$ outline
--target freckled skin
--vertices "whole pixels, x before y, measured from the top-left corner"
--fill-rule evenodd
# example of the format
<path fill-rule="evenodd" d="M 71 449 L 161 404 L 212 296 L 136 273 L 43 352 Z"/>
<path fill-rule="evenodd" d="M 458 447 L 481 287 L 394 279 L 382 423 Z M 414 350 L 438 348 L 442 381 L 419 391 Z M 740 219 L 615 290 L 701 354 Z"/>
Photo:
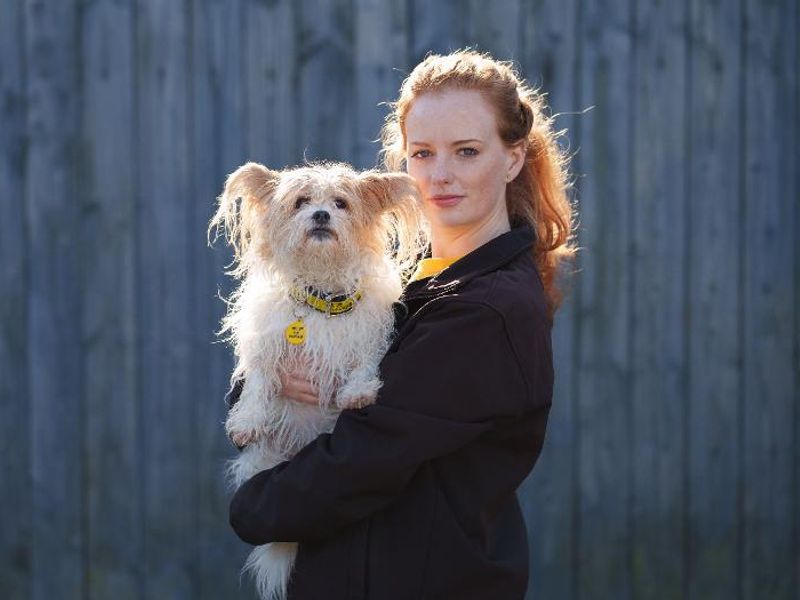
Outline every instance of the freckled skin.
<path fill-rule="evenodd" d="M 407 171 L 416 181 L 422 192 L 424 213 L 431 226 L 432 254 L 436 257 L 450 257 L 464 255 L 510 229 L 505 199 L 506 185 L 523 167 L 524 151 L 521 145 L 509 148 L 503 144 L 498 132 L 495 114 L 491 106 L 478 91 L 470 90 L 449 90 L 441 92 L 424 93 L 413 101 L 405 121 Z M 436 203 L 433 198 L 440 195 L 460 196 L 459 202 L 449 206 Z"/>

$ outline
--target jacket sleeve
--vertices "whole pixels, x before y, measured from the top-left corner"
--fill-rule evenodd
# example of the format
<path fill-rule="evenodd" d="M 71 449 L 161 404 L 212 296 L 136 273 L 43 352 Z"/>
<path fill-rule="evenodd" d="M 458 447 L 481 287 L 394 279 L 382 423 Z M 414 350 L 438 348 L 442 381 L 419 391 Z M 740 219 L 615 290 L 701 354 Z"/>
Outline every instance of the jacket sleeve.
<path fill-rule="evenodd" d="M 501 315 L 484 304 L 447 299 L 417 321 L 398 349 L 384 358 L 380 373 L 383 384 L 375 404 L 359 409 L 342 411 L 331 433 L 320 435 L 289 460 L 255 475 L 236 490 L 230 504 L 230 525 L 243 541 L 257 545 L 275 541 L 301 541 L 325 538 L 385 507 L 402 492 L 421 464 L 454 451 L 495 427 L 499 417 L 514 418 L 535 408 L 524 383 L 518 359 L 513 352 Z"/>

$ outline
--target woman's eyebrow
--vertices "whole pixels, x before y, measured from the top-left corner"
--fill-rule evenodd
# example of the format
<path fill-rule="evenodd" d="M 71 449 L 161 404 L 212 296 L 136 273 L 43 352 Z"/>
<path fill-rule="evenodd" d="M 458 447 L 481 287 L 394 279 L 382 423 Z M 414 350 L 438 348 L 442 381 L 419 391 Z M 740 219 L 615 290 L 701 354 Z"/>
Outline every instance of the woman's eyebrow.
<path fill-rule="evenodd" d="M 483 143 L 482 140 L 476 139 L 465 139 L 463 140 L 457 140 L 451 143 L 452 146 L 468 143 L 472 143 L 476 142 L 479 143 Z M 417 141 L 409 141 L 409 145 L 426 146 L 431 145 L 427 142 Z"/>

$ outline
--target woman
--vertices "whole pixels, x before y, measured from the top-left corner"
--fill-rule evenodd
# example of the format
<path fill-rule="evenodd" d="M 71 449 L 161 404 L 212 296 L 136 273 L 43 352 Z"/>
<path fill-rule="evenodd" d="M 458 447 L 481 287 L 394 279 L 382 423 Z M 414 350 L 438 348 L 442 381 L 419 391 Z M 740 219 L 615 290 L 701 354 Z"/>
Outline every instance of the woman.
<path fill-rule="evenodd" d="M 520 81 L 510 66 L 469 50 L 427 57 L 407 78 L 383 132 L 385 163 L 390 170 L 405 167 L 420 186 L 430 230 L 432 258 L 424 259 L 403 294 L 393 343 L 379 367 L 383 386 L 374 405 L 342 412 L 332 433 L 321 435 L 289 461 L 254 476 L 237 490 L 230 504 L 230 523 L 241 539 L 254 545 L 275 541 L 301 542 L 289 590 L 290 600 L 330 598 L 418 599 L 515 599 L 524 597 L 528 576 L 528 546 L 525 527 L 515 491 L 534 466 L 543 444 L 552 395 L 551 323 L 561 298 L 555 282 L 560 261 L 571 256 L 572 208 L 566 196 L 566 159 L 558 146 L 541 97 Z M 283 382 L 285 394 L 299 401 L 316 403 L 315 392 L 299 374 Z"/>

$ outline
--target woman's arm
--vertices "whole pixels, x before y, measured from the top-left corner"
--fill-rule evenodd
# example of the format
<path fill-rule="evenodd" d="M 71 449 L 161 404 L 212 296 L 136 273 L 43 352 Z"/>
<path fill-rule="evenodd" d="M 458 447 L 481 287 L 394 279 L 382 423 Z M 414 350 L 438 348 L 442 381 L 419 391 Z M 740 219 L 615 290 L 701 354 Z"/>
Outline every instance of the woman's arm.
<path fill-rule="evenodd" d="M 235 492 L 230 505 L 230 524 L 241 539 L 253 545 L 275 541 L 298 541 L 325 538 L 383 508 L 402 491 L 422 463 L 454 451 L 497 426 L 498 418 L 529 418 L 533 412 L 546 419 L 549 406 L 527 390 L 517 356 L 513 353 L 501 315 L 486 305 L 448 299 L 417 323 L 397 352 L 387 356 L 381 366 L 382 385 L 376 404 L 361 409 L 342 411 L 331 434 L 323 434 L 300 451 L 295 457 L 249 479 Z"/>

